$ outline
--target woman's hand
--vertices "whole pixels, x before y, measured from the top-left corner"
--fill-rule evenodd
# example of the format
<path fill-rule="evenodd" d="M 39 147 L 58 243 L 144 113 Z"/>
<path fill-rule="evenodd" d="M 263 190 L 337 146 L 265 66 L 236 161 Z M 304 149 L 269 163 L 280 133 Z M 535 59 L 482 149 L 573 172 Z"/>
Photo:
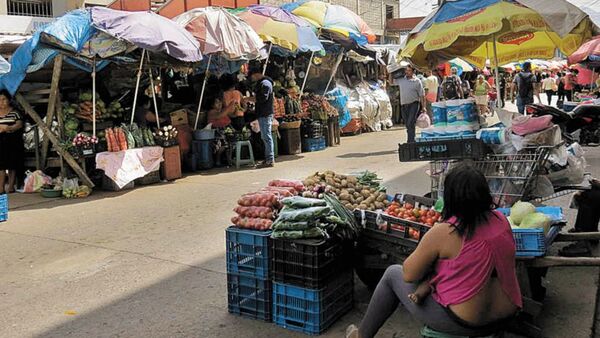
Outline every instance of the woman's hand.
<path fill-rule="evenodd" d="M 9 127 L 6 125 L 0 124 L 0 133 L 5 133 L 9 132 Z"/>

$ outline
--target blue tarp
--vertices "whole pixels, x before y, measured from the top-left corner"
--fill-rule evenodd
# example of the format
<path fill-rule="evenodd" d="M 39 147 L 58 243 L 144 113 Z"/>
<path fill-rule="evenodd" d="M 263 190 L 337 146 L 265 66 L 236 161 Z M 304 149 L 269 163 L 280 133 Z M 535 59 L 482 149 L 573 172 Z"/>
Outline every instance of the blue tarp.
<path fill-rule="evenodd" d="M 92 36 L 96 30 L 92 27 L 89 12 L 84 10 L 76 10 L 66 14 L 36 33 L 28 40 L 17 49 L 10 59 L 11 69 L 8 73 L 0 76 L 0 89 L 7 89 L 12 95 L 16 92 L 27 73 L 35 72 L 43 67 L 51 61 L 59 52 L 52 47 L 56 47 L 73 52 L 79 52 L 84 45 Z M 42 40 L 47 43 L 43 45 Z"/>
<path fill-rule="evenodd" d="M 339 116 L 339 121 L 340 128 L 344 128 L 351 120 L 351 115 L 347 108 L 348 96 L 338 87 L 325 94 L 333 99 L 328 102 L 338 110 Z"/>

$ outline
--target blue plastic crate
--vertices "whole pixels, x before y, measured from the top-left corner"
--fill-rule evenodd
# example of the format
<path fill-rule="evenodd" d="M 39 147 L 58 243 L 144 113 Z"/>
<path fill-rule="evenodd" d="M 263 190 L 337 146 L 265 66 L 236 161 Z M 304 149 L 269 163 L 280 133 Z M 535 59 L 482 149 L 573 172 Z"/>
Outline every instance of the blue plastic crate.
<path fill-rule="evenodd" d="M 270 240 L 271 231 L 260 231 L 238 228 L 232 226 L 226 229 L 226 243 L 227 271 L 231 273 L 240 274 L 265 279 L 270 279 L 270 262 L 271 238 Z"/>
<path fill-rule="evenodd" d="M 306 138 L 302 139 L 302 152 L 310 152 L 322 150 L 326 148 L 326 141 L 325 137 L 321 137 L 319 138 Z"/>
<path fill-rule="evenodd" d="M 544 206 L 540 207 L 536 207 L 536 212 L 540 212 L 550 217 L 552 221 L 552 222 L 556 223 L 557 222 L 563 222 L 565 221 L 562 209 L 561 207 L 547 206 Z M 510 216 L 510 208 L 497 208 L 496 210 L 501 212 L 502 213 L 506 216 Z"/>
<path fill-rule="evenodd" d="M 244 275 L 228 273 L 227 276 L 228 302 L 228 311 L 245 317 L 267 321 L 271 322 L 272 316 L 272 282 L 267 279 L 249 277 Z"/>
<path fill-rule="evenodd" d="M 8 220 L 8 198 L 7 194 L 3 194 L 1 195 L 0 196 L 0 222 L 3 222 Z"/>
<path fill-rule="evenodd" d="M 311 335 L 316 335 L 320 334 L 333 324 L 339 318 L 352 309 L 353 305 L 353 278 L 352 269 L 330 282 L 326 287 L 319 289 L 310 289 L 288 284 L 273 282 L 273 320 L 276 325 L 292 330 Z"/>
<path fill-rule="evenodd" d="M 513 228 L 512 231 L 516 246 L 516 257 L 540 257 L 545 255 L 547 249 L 560 230 L 560 227 L 554 225 L 549 231 L 547 235 L 545 235 L 543 229 L 517 229 Z"/>

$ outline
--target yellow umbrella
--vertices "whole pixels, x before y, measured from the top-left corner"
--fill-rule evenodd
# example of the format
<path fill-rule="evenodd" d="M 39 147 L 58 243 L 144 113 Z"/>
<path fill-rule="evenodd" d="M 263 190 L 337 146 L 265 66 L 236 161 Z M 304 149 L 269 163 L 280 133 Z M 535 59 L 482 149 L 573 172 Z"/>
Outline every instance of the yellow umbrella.
<path fill-rule="evenodd" d="M 525 59 L 549 59 L 553 57 L 557 48 L 568 55 L 574 52 L 583 42 L 591 37 L 596 27 L 585 13 L 564 0 L 543 1 L 523 0 L 518 1 L 498 0 L 460 0 L 444 3 L 440 8 L 422 21 L 410 35 L 401 56 L 410 58 L 418 66 L 427 67 L 457 57 L 461 58 L 481 68 L 485 65 L 486 59 L 491 58 L 493 66 Z"/>

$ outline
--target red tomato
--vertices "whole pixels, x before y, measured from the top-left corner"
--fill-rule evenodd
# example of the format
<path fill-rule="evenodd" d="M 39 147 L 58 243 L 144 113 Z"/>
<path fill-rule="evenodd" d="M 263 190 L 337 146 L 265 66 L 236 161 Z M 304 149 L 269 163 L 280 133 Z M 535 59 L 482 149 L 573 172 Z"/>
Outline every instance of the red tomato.
<path fill-rule="evenodd" d="M 413 205 L 409 203 L 405 203 L 404 205 L 404 209 L 405 208 L 408 210 L 415 208 L 414 207 Z"/>

